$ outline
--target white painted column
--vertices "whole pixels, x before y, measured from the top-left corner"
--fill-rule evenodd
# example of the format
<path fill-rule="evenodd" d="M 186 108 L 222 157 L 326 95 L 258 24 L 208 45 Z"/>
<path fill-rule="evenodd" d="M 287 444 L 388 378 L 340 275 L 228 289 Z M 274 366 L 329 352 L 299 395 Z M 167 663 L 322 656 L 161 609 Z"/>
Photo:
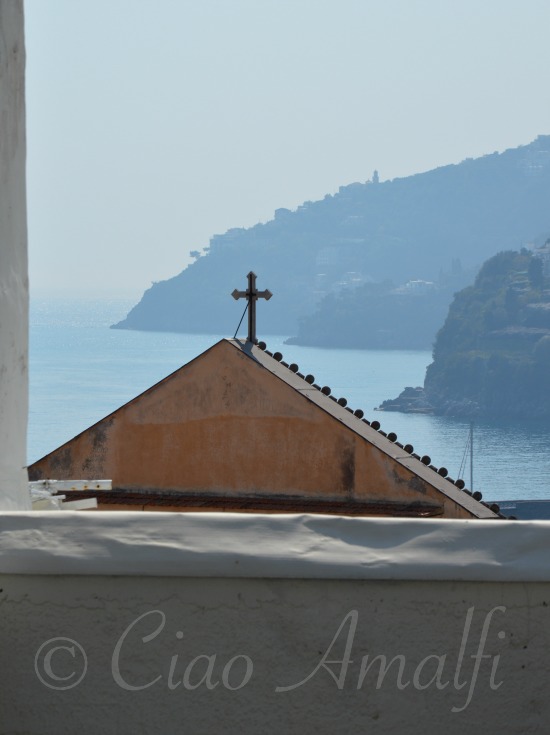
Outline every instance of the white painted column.
<path fill-rule="evenodd" d="M 0 510 L 30 509 L 26 467 L 26 439 L 28 404 L 28 283 L 25 168 L 26 154 L 25 119 L 25 60 L 23 0 L 0 0 L 0 7 Z"/>

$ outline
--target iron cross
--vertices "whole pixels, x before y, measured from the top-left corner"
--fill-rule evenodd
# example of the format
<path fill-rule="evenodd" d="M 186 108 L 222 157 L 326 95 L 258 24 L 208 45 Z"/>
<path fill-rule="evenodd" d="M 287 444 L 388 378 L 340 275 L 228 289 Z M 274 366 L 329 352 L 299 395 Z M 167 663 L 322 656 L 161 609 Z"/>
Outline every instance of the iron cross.
<path fill-rule="evenodd" d="M 256 274 L 251 271 L 248 274 L 248 289 L 245 291 L 240 291 L 236 289 L 231 293 L 235 300 L 242 298 L 246 298 L 248 302 L 248 335 L 247 340 L 254 344 L 257 342 L 256 333 L 256 302 L 259 297 L 268 300 L 274 295 L 268 290 L 258 291 L 256 287 Z"/>

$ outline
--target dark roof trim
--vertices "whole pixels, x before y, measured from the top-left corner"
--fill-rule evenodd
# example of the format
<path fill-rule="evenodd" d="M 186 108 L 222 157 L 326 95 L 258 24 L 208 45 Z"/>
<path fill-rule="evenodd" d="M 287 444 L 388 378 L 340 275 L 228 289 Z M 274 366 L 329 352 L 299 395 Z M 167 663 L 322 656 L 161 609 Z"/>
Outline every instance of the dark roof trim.
<path fill-rule="evenodd" d="M 283 362 L 274 358 L 268 350 L 261 347 L 242 340 L 224 340 L 270 372 L 308 400 L 314 403 L 352 431 L 409 470 L 450 499 L 478 518 L 489 519 L 497 519 L 499 515 L 464 491 L 459 488 L 450 480 L 439 474 L 437 469 L 423 463 L 420 458 L 406 452 L 401 445 L 390 440 L 384 432 L 380 432 L 363 419 L 355 416 L 352 410 L 324 393 L 318 385 L 307 382 L 297 370 L 293 370 Z"/>

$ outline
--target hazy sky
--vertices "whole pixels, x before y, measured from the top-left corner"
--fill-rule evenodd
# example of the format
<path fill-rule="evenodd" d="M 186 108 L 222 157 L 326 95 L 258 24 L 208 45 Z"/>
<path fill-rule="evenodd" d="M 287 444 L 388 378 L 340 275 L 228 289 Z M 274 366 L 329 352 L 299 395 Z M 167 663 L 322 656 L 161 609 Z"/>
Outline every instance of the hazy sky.
<path fill-rule="evenodd" d="M 316 200 L 346 184 L 369 179 L 377 167 L 382 181 L 530 142 L 539 134 L 550 134 L 549 0 L 154 0 L 25 0 L 27 60 L 28 196 L 31 288 L 35 294 L 71 292 L 139 295 L 150 283 L 176 275 L 189 262 L 188 251 L 205 247 L 213 234 L 270 219 L 278 207 L 294 208 L 306 200 Z"/>

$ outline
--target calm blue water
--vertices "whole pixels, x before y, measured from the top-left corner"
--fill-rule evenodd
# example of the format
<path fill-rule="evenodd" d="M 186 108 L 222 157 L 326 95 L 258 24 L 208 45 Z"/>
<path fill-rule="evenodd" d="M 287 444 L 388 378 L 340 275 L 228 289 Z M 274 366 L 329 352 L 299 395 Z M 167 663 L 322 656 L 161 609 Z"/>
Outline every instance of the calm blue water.
<path fill-rule="evenodd" d="M 191 335 L 110 330 L 109 325 L 123 317 L 134 303 L 124 299 L 98 301 L 81 300 L 34 301 L 31 305 L 30 355 L 30 413 L 28 439 L 28 462 L 35 461 L 201 353 L 224 335 Z M 374 412 L 374 408 L 387 398 L 394 397 L 407 385 L 422 385 L 425 367 L 431 360 L 431 353 L 423 351 L 389 351 L 331 350 L 283 345 L 284 337 L 268 336 L 266 340 L 269 349 L 282 351 L 285 361 L 298 363 L 302 372 L 313 372 L 318 383 L 331 386 L 334 396 L 345 396 L 351 408 L 363 408 L 367 418 L 380 420 L 383 430 L 396 432 L 400 441 L 413 444 L 418 454 L 429 454 L 435 466 L 445 466 L 453 477 L 457 478 L 469 430 L 469 422 L 443 417 Z M 478 422 L 474 434 L 474 488 L 483 492 L 486 499 L 550 498 L 550 423 L 510 422 Z M 465 478 L 469 487 L 469 466 Z"/>

